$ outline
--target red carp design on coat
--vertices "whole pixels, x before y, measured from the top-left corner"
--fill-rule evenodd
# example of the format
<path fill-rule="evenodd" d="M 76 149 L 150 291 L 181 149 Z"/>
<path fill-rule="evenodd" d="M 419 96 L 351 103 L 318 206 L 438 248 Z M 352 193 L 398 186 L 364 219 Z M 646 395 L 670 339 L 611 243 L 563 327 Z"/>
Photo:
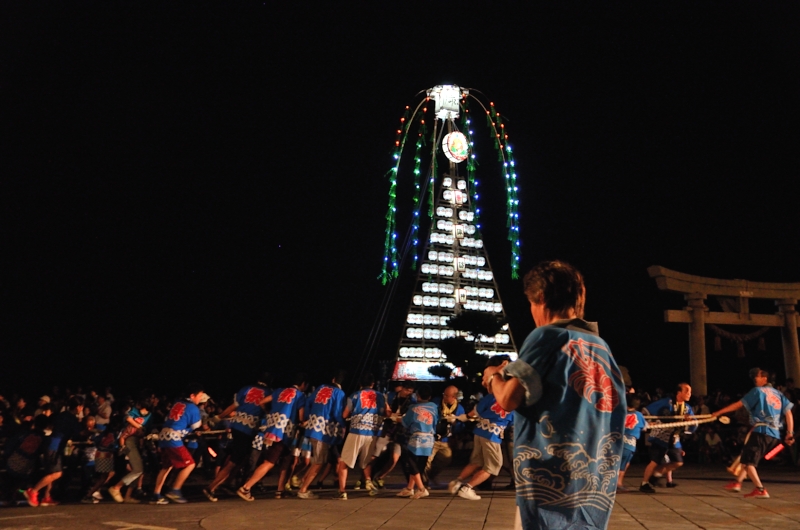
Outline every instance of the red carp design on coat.
<path fill-rule="evenodd" d="M 568 383 L 600 412 L 612 412 L 620 402 L 618 393 L 614 386 L 608 362 L 592 350 L 595 349 L 604 349 L 601 345 L 581 340 L 572 340 L 561 350 L 572 358 L 575 371 L 569 375 Z"/>
<path fill-rule="evenodd" d="M 499 416 L 499 417 L 504 419 L 509 413 L 505 410 L 496 402 L 490 407 L 491 412 L 492 411 Z"/>
<path fill-rule="evenodd" d="M 254 404 L 259 405 L 265 398 L 265 393 L 263 389 L 255 387 L 249 389 L 244 398 L 244 404 Z"/>
<path fill-rule="evenodd" d="M 168 419 L 175 421 L 178 421 L 183 415 L 186 409 L 186 403 L 176 403 L 171 409 L 169 413 Z"/>
<path fill-rule="evenodd" d="M 628 429 L 633 429 L 636 427 L 638 423 L 638 419 L 636 414 L 628 414 L 626 417 L 625 424 L 625 428 Z"/>
<path fill-rule="evenodd" d="M 430 411 L 420 408 L 415 410 L 416 418 L 418 422 L 428 425 L 433 425 L 433 415 Z"/>
<path fill-rule="evenodd" d="M 296 394 L 296 390 L 292 388 L 288 388 L 281 391 L 278 398 L 278 403 L 290 403 L 293 401 Z"/>
<path fill-rule="evenodd" d="M 377 407 L 377 403 L 376 394 L 374 391 L 362 391 L 360 395 L 360 400 L 364 408 L 368 409 L 372 409 Z"/>
<path fill-rule="evenodd" d="M 781 400 L 776 391 L 769 389 L 762 388 L 761 390 L 765 393 L 766 400 L 769 406 L 777 410 L 781 410 L 782 404 Z"/>
<path fill-rule="evenodd" d="M 315 399 L 315 403 L 322 404 L 328 404 L 328 403 L 332 397 L 333 393 L 333 387 L 321 387 L 317 393 Z"/>

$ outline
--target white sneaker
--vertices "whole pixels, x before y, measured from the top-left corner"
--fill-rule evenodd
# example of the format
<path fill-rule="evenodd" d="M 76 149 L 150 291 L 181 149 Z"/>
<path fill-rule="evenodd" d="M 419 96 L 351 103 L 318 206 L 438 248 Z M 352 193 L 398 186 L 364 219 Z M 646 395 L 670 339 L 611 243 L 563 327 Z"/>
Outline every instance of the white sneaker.
<path fill-rule="evenodd" d="M 458 490 L 458 496 L 470 500 L 479 500 L 482 498 L 478 495 L 477 495 L 472 487 L 465 485 Z"/>
<path fill-rule="evenodd" d="M 458 479 L 451 481 L 448 486 L 448 490 L 450 494 L 454 495 L 458 492 L 462 485 L 462 481 L 461 483 Z"/>
<path fill-rule="evenodd" d="M 310 491 L 306 492 L 298 492 L 297 494 L 297 498 L 305 500 L 319 499 L 319 496 L 314 493 Z"/>
<path fill-rule="evenodd" d="M 365 483 L 365 489 L 369 491 L 377 490 L 377 489 L 373 483 L 372 480 L 366 480 Z"/>
<path fill-rule="evenodd" d="M 93 498 L 99 501 L 103 501 L 103 497 L 100 491 L 95 491 L 92 495 Z"/>
<path fill-rule="evenodd" d="M 429 496 L 429 492 L 427 489 L 423 488 L 423 489 L 416 492 L 411 498 L 414 499 L 418 499 L 423 498 Z"/>
<path fill-rule="evenodd" d="M 397 495 L 399 497 L 411 497 L 415 494 L 414 489 L 403 488 Z"/>

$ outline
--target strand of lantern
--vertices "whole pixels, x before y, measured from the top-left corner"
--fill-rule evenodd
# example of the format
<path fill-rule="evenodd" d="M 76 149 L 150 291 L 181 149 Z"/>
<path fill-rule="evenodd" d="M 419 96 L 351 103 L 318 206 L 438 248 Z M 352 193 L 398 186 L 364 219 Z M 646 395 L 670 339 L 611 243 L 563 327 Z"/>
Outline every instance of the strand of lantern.
<path fill-rule="evenodd" d="M 399 275 L 397 244 L 396 221 L 396 206 L 397 178 L 402 152 L 408 137 L 409 125 L 426 99 L 419 102 L 409 121 L 408 114 L 409 107 L 407 105 L 403 116 L 400 121 L 401 125 L 396 134 L 395 147 L 393 157 L 395 161 L 395 165 L 387 174 L 390 180 L 389 198 L 386 219 L 387 223 L 385 233 L 384 252 L 382 268 L 379 278 L 384 285 Z"/>
<path fill-rule="evenodd" d="M 519 233 L 519 206 L 517 176 L 511 148 L 507 143 L 508 138 L 500 114 L 496 112 L 493 101 L 489 109 L 476 97 L 470 94 L 481 106 L 486 113 L 487 125 L 490 130 L 490 136 L 494 138 L 495 147 L 498 152 L 498 158 L 502 162 L 507 194 L 506 195 L 508 239 L 511 243 L 512 248 L 510 265 L 512 279 L 518 279 L 521 255 L 521 243 Z"/>
<path fill-rule="evenodd" d="M 429 193 L 428 195 L 429 199 L 428 203 L 429 207 L 428 210 L 429 218 L 433 222 L 434 214 L 434 196 L 435 190 L 434 183 L 437 172 L 437 152 L 439 148 L 439 144 L 440 138 L 437 138 L 437 132 L 438 120 L 434 118 L 434 124 L 432 134 L 431 165 L 431 170 L 429 176 L 429 183 L 428 181 Z M 444 127 L 442 127 L 442 132 L 444 131 Z"/>
<path fill-rule="evenodd" d="M 412 232 L 411 237 L 413 240 L 414 253 L 412 265 L 412 270 L 416 270 L 417 265 L 419 258 L 419 222 L 420 204 L 423 195 L 423 191 L 420 184 L 421 176 L 421 149 L 426 143 L 427 126 L 424 118 L 428 108 L 426 106 L 419 115 L 419 122 L 415 153 L 414 180 L 415 193 L 413 197 Z"/>
<path fill-rule="evenodd" d="M 476 157 L 474 150 L 473 132 L 471 129 L 471 117 L 469 113 L 468 99 L 465 96 L 462 100 L 462 127 L 466 132 L 469 148 L 469 154 L 467 160 L 467 173 L 469 192 L 474 205 L 474 222 L 477 228 L 480 229 L 480 209 L 478 206 L 478 182 L 475 178 L 475 172 L 477 164 Z"/>

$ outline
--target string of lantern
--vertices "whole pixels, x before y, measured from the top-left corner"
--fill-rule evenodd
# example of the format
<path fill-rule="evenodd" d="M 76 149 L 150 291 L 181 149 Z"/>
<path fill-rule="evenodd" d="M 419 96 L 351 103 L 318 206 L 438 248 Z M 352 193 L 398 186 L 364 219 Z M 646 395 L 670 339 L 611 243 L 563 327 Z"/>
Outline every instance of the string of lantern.
<path fill-rule="evenodd" d="M 432 148 L 429 181 L 425 187 L 421 186 L 421 173 L 422 149 L 426 144 L 428 130 L 425 120 L 428 106 L 423 107 L 431 98 L 426 96 L 409 116 L 410 107 L 406 106 L 396 134 L 393 156 L 395 164 L 387 173 L 390 181 L 385 233 L 383 262 L 379 278 L 384 285 L 399 276 L 400 263 L 397 236 L 397 191 L 399 166 L 412 124 L 415 120 L 419 123 L 414 158 L 414 193 L 413 200 L 414 210 L 412 220 L 411 235 L 414 252 L 412 268 L 416 268 L 419 249 L 419 220 L 421 207 L 425 192 L 424 188 L 428 189 L 428 215 L 432 220 L 434 212 L 434 182 L 437 167 L 436 152 L 439 146 L 437 140 L 437 121 L 435 117 L 432 135 Z M 521 255 L 521 245 L 519 229 L 519 201 L 517 177 L 512 148 L 509 144 L 502 117 L 492 102 L 486 107 L 481 100 L 469 94 L 485 111 L 490 134 L 502 165 L 506 191 L 507 237 L 511 244 L 511 279 L 518 279 Z M 468 142 L 467 177 L 470 195 L 475 204 L 476 228 L 481 229 L 477 219 L 481 213 L 476 204 L 479 198 L 478 185 L 475 174 L 478 163 L 475 154 L 471 116 L 467 102 L 468 98 L 465 94 L 459 104 L 463 110 L 461 124 Z M 451 119 L 454 129 L 456 123 Z"/>

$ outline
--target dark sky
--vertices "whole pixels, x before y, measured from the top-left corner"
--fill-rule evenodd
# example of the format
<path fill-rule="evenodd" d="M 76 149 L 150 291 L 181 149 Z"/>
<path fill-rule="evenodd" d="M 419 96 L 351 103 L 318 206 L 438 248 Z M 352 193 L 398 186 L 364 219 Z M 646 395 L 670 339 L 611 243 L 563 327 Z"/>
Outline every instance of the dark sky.
<path fill-rule="evenodd" d="M 800 110 L 800 6 L 795 2 L 725 2 L 550 3 L 503 9 L 487 3 L 364 3 L 360 9 L 296 3 L 207 3 L 204 7 L 125 2 L 54 3 L 47 9 L 21 2 L 0 5 L 0 128 L 2 272 L 0 279 L 0 387 L 35 392 L 51 383 L 166 387 L 199 378 L 213 391 L 231 392 L 263 369 L 317 371 L 357 365 L 386 291 L 379 282 L 389 170 L 397 120 L 419 91 L 448 82 L 481 90 L 506 117 L 520 178 L 523 270 L 543 259 L 567 259 L 583 271 L 588 283 L 588 314 L 640 387 L 668 386 L 688 377 L 687 328 L 663 322 L 662 310 L 682 308 L 682 297 L 659 292 L 645 270 L 653 264 L 704 276 L 780 282 L 799 281 L 797 187 Z M 518 345 L 533 327 L 519 282 L 509 278 L 500 171 L 488 146 L 479 173 L 484 189 L 484 235 Z M 782 371 L 779 332 L 768 333 L 766 355 L 749 343 L 747 358 L 737 359 L 733 345 L 715 353 L 709 340 L 710 387 L 740 380 L 730 372 L 759 364 Z M 401 284 L 376 358 L 392 356 L 411 292 Z M 408 215 L 411 200 L 401 195 L 398 206 Z"/>

